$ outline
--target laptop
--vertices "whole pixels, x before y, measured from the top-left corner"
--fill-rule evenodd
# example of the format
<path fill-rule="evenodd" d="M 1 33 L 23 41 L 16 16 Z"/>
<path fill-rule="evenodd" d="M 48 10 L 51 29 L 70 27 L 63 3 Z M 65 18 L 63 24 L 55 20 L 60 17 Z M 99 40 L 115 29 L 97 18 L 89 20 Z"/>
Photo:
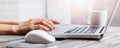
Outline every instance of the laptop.
<path fill-rule="evenodd" d="M 98 39 L 102 38 L 103 35 L 107 28 L 105 27 L 107 26 L 100 26 L 94 25 L 96 26 L 90 25 L 60 25 L 56 26 L 56 29 L 48 33 L 54 36 L 56 37 L 54 38 L 80 38 L 93 39 Z"/>
<path fill-rule="evenodd" d="M 48 33 L 50 34 L 54 36 L 56 37 L 54 38 L 79 38 L 92 39 L 101 39 L 106 31 L 108 27 L 108 26 L 111 22 L 113 17 L 114 16 L 117 9 L 117 5 L 118 7 L 117 3 L 118 4 L 117 2 L 116 5 L 115 5 L 112 13 L 108 19 L 106 25 L 105 26 L 93 25 L 57 25 L 55 30 L 54 30 Z"/>

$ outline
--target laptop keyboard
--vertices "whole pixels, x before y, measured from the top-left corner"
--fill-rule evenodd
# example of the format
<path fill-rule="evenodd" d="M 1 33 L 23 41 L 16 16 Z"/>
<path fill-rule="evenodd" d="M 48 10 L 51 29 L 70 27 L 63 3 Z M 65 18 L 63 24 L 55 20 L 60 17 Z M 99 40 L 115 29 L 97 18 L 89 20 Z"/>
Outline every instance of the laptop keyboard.
<path fill-rule="evenodd" d="M 98 28 L 98 26 L 82 26 L 78 27 L 74 27 L 71 29 L 65 32 L 66 33 L 95 33 Z"/>

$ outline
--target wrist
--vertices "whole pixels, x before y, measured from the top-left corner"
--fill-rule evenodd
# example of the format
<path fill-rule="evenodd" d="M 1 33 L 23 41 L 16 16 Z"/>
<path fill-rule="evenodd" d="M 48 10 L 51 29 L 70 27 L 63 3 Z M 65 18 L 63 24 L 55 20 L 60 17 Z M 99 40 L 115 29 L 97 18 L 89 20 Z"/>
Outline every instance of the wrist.
<path fill-rule="evenodd" d="M 20 35 L 28 33 L 30 30 L 28 26 L 18 25 L 16 25 L 12 27 L 13 34 L 19 34 Z"/>
<path fill-rule="evenodd" d="M 12 30 L 13 34 L 17 34 L 17 33 L 19 29 L 18 25 L 13 25 Z"/>

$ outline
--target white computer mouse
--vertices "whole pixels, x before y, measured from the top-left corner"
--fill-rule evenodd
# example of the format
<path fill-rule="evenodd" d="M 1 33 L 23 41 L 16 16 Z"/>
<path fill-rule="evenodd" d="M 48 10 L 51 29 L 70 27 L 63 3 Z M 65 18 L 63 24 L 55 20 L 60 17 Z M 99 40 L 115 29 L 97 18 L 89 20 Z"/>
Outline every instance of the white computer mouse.
<path fill-rule="evenodd" d="M 51 43 L 56 41 L 55 37 L 51 35 L 50 35 L 46 32 L 42 30 L 34 30 L 32 31 L 31 31 L 25 35 L 24 40 L 25 38 L 25 41 L 33 43 L 46 43 L 44 44 L 48 43 Z"/>

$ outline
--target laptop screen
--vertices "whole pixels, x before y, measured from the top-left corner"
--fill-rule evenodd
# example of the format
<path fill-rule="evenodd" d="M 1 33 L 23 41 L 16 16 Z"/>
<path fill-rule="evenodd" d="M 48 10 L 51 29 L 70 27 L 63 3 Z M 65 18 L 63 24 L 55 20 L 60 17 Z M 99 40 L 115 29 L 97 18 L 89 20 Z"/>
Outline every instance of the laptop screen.
<path fill-rule="evenodd" d="M 117 0 L 115 5 L 110 16 L 107 21 L 107 25 L 106 23 L 107 27 L 111 24 L 111 23 L 113 19 L 113 17 L 114 17 L 118 7 L 120 2 L 119 0 Z"/>

